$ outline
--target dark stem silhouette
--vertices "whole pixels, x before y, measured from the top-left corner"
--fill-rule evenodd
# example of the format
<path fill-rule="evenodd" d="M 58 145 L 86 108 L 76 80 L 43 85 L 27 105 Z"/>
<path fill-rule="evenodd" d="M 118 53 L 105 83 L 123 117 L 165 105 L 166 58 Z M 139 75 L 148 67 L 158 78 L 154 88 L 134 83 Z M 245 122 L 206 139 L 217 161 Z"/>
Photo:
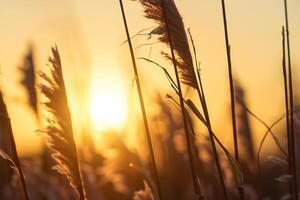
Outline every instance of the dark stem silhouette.
<path fill-rule="evenodd" d="M 285 21 L 286 32 L 287 42 L 287 52 L 288 72 L 289 92 L 289 101 L 290 110 L 291 112 L 294 108 L 293 93 L 293 79 L 292 74 L 291 57 L 290 44 L 289 29 L 288 10 L 287 0 L 284 0 Z M 290 144 L 291 162 L 292 166 L 291 170 L 293 178 L 293 198 L 296 200 L 298 199 L 298 193 L 297 188 L 298 190 L 297 181 L 296 161 L 295 142 L 294 119 L 294 118 L 293 114 L 291 114 L 290 119 Z"/>
<path fill-rule="evenodd" d="M 216 164 L 218 174 L 221 184 L 222 189 L 224 194 L 224 198 L 227 200 L 228 198 L 228 194 L 226 188 L 225 181 L 223 175 L 222 170 L 216 145 L 213 131 L 212 130 L 211 121 L 210 123 L 210 118 L 207 105 L 203 87 L 202 81 L 200 73 L 200 68 L 199 70 L 198 62 L 195 45 L 190 31 L 189 29 L 189 33 L 193 48 L 195 60 L 197 70 L 197 74 L 195 71 L 195 68 L 194 71 L 195 75 L 196 73 L 197 81 L 197 86 L 196 88 L 198 95 L 203 111 L 205 117 L 205 121 L 206 121 L 211 143 L 214 157 Z"/>
<path fill-rule="evenodd" d="M 289 113 L 289 102 L 288 83 L 287 73 L 286 64 L 286 58 L 285 33 L 284 27 L 282 27 L 282 61 L 283 73 L 284 83 L 285 101 L 285 107 L 286 113 L 288 113 Z M 291 143 L 290 120 L 290 116 L 287 114 L 286 116 L 286 131 L 288 147 L 288 170 L 291 175 L 292 173 L 292 162 L 291 148 Z M 290 183 L 290 192 L 293 193 L 293 184 Z"/>
<path fill-rule="evenodd" d="M 144 125 L 146 133 L 146 135 L 148 146 L 150 153 L 150 159 L 152 164 L 153 170 L 154 178 L 157 188 L 157 193 L 159 197 L 159 200 L 162 200 L 162 193 L 159 176 L 157 167 L 155 159 L 153 147 L 150 132 L 148 121 L 147 119 L 145 105 L 143 97 L 142 92 L 139 75 L 138 73 L 137 66 L 134 53 L 128 26 L 125 12 L 122 0 L 119 0 L 121 12 L 122 12 L 122 16 L 125 29 L 130 52 L 132 61 L 132 65 L 134 70 L 136 84 L 139 97 L 140 105 L 142 113 Z"/>
<path fill-rule="evenodd" d="M 223 18 L 224 30 L 226 49 L 227 60 L 228 68 L 229 78 L 230 90 L 231 108 L 232 124 L 233 134 L 234 144 L 235 158 L 239 163 L 239 157 L 238 140 L 236 124 L 235 107 L 235 103 L 234 84 L 233 75 L 232 71 L 231 52 L 228 33 L 227 18 L 226 13 L 226 9 L 225 0 L 222 0 L 222 12 Z M 243 188 L 240 184 L 238 188 L 239 192 L 239 196 L 240 200 L 242 200 L 245 198 Z"/>

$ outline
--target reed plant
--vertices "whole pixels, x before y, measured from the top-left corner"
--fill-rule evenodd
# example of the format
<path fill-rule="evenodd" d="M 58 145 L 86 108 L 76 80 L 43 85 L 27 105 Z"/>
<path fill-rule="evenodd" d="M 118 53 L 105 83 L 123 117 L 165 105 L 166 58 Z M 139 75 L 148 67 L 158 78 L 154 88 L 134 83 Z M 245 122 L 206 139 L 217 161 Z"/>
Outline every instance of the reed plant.
<path fill-rule="evenodd" d="M 289 159 L 291 166 L 291 170 L 293 178 L 292 186 L 293 185 L 292 195 L 294 199 L 298 199 L 298 192 L 297 173 L 296 162 L 295 141 L 295 137 L 294 116 L 292 112 L 294 109 L 294 100 L 293 83 L 293 79 L 292 66 L 291 59 L 290 40 L 289 19 L 288 11 L 288 7 L 287 0 L 284 0 L 284 12 L 285 20 L 286 36 L 287 60 L 288 66 L 287 64 L 288 70 L 288 75 L 287 73 L 288 79 L 288 83 L 289 103 L 289 109 L 291 113 L 290 117 L 290 121 L 288 125 L 290 130 L 290 137 L 288 138 L 289 142 L 288 141 L 289 146 L 289 150 L 291 155 Z"/>
<path fill-rule="evenodd" d="M 50 76 L 43 72 L 38 72 L 43 81 L 40 85 L 41 93 L 46 99 L 43 103 L 43 105 L 48 114 L 45 118 L 47 125 L 42 131 L 47 139 L 47 144 L 49 148 L 53 150 L 51 157 L 54 159 L 56 165 L 52 168 L 66 177 L 70 185 L 78 196 L 80 200 L 85 200 L 85 192 L 81 176 L 81 173 L 78 158 L 77 150 L 74 138 L 71 115 L 68 103 L 67 95 L 63 76 L 60 55 L 56 46 L 52 48 L 52 55 L 49 59 Z"/>
<path fill-rule="evenodd" d="M 27 98 L 28 104 L 37 117 L 38 119 L 38 101 L 36 89 L 36 66 L 34 58 L 35 54 L 33 45 L 29 45 L 26 55 L 24 57 L 23 62 L 19 68 L 22 76 L 20 83 L 24 89 L 25 89 Z"/>
<path fill-rule="evenodd" d="M 158 40 L 170 47 L 170 53 L 162 52 L 163 56 L 172 62 L 174 69 L 176 80 L 173 85 L 175 87 L 180 100 L 179 99 L 179 103 L 182 115 L 184 129 L 186 138 L 187 148 L 190 164 L 193 181 L 194 190 L 200 199 L 202 195 L 195 166 L 195 161 L 193 157 L 192 143 L 195 139 L 191 139 L 192 135 L 189 130 L 188 117 L 185 112 L 185 108 L 184 99 L 182 92 L 182 83 L 193 88 L 197 88 L 197 81 L 195 73 L 194 73 L 192 56 L 191 56 L 182 18 L 181 17 L 173 0 L 163 1 L 156 1 L 140 0 L 140 2 L 144 8 L 145 17 L 153 20 L 159 25 L 151 31 L 149 35 L 158 35 Z M 222 173 L 221 171 L 218 172 Z"/>
<path fill-rule="evenodd" d="M 23 172 L 17 151 L 16 145 L 12 129 L 10 118 L 7 109 L 6 105 L 3 98 L 2 92 L 0 92 L 0 128 L 2 133 L 7 135 L 7 139 L 9 144 L 9 152 L 5 152 L 1 149 L 1 154 L 0 156 L 6 160 L 8 160 L 13 167 L 18 173 L 19 174 L 24 193 L 24 196 L 26 200 L 30 200 L 29 195 L 28 189 L 26 183 L 25 176 Z"/>
<path fill-rule="evenodd" d="M 139 75 L 138 71 L 134 52 L 133 48 L 129 31 L 128 25 L 124 8 L 122 0 L 119 0 L 120 6 L 121 11 L 124 25 L 128 43 L 131 57 L 132 61 L 132 64 L 134 72 L 137 89 L 139 97 L 140 106 L 142 113 L 147 142 L 148 143 L 148 147 L 150 154 L 150 160 L 152 165 L 154 178 L 156 185 L 157 189 L 157 193 L 159 200 L 162 200 L 162 193 L 158 171 L 158 170 L 154 154 L 154 151 L 151 137 L 150 130 L 146 113 L 146 110 L 143 96 L 142 91 Z"/>
<path fill-rule="evenodd" d="M 285 112 L 287 113 L 286 118 L 286 131 L 288 148 L 288 170 L 291 175 L 292 173 L 292 162 L 291 145 L 291 139 L 290 123 L 289 108 L 289 100 L 288 85 L 288 81 L 286 65 L 286 46 L 285 44 L 286 42 L 284 26 L 282 28 L 282 64 L 284 83 L 285 102 Z M 290 184 L 290 191 L 292 194 L 294 190 L 293 188 L 293 184 Z"/>
<path fill-rule="evenodd" d="M 235 158 L 239 163 L 239 155 L 238 140 L 238 136 L 236 124 L 235 99 L 234 82 L 234 80 L 232 70 L 231 53 L 231 49 L 229 39 L 228 29 L 227 20 L 226 7 L 225 0 L 221 0 L 222 8 L 223 21 L 226 50 L 227 60 L 228 70 L 229 80 L 230 92 L 231 108 L 231 112 L 232 126 L 233 134 L 234 146 Z M 244 195 L 244 191 L 243 187 L 240 185 L 238 186 L 240 199 L 241 200 L 245 199 Z"/>

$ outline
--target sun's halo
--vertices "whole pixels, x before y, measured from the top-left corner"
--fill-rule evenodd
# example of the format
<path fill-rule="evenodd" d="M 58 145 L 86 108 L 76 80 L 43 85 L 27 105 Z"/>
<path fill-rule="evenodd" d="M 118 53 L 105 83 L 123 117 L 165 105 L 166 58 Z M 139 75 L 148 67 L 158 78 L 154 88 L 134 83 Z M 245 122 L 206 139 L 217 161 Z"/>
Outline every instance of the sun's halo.
<path fill-rule="evenodd" d="M 90 112 L 91 117 L 94 128 L 98 131 L 103 131 L 109 129 L 119 129 L 123 127 L 126 121 L 127 112 L 126 97 L 125 93 L 120 88 L 112 87 L 106 87 L 102 86 L 104 87 L 99 87 L 93 90 L 91 95 Z"/>

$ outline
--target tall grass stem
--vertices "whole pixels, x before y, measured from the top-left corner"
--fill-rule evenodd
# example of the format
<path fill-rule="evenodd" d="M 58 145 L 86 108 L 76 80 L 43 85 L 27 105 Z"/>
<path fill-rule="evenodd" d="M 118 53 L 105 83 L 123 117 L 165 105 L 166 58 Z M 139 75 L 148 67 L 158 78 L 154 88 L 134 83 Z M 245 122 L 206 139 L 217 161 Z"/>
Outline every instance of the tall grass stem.
<path fill-rule="evenodd" d="M 143 119 L 146 135 L 148 146 L 150 153 L 150 157 L 153 169 L 154 177 L 157 188 L 157 192 L 159 197 L 159 200 L 162 200 L 162 192 L 160 182 L 159 175 L 155 159 L 153 146 L 152 143 L 149 126 L 147 118 L 146 113 L 145 105 L 143 97 L 142 92 L 139 75 L 138 73 L 136 61 L 134 52 L 132 44 L 128 26 L 124 7 L 123 2 L 122 0 L 119 0 L 121 12 L 122 12 L 122 16 L 125 29 L 130 52 L 135 76 L 135 81 L 136 81 L 139 98 Z"/>
<path fill-rule="evenodd" d="M 288 71 L 289 91 L 289 101 L 290 111 L 292 112 L 294 108 L 293 93 L 293 79 L 292 75 L 291 56 L 290 45 L 289 28 L 288 9 L 287 0 L 284 0 L 285 21 L 286 32 L 287 42 L 287 53 Z M 294 120 L 293 112 L 290 117 L 290 147 L 292 162 L 292 166 L 293 184 L 293 199 L 298 200 L 298 191 L 296 162 L 295 142 Z"/>
<path fill-rule="evenodd" d="M 229 79 L 230 89 L 231 109 L 232 124 L 233 134 L 234 146 L 235 158 L 239 163 L 239 156 L 238 139 L 236 123 L 235 103 L 235 99 L 234 84 L 232 69 L 231 54 L 228 32 L 227 20 L 226 7 L 225 0 L 221 0 L 222 4 L 222 12 L 223 18 L 224 30 L 226 49 L 227 61 L 228 67 Z M 244 193 L 243 188 L 240 184 L 238 187 L 239 192 L 239 196 L 240 200 L 244 199 Z"/>

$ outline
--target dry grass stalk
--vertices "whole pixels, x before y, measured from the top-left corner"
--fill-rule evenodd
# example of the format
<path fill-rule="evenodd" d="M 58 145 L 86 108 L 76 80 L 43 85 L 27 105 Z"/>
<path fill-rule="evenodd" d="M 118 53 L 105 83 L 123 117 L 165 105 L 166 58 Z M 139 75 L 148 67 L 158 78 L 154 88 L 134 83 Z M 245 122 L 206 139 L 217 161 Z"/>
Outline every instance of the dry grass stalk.
<path fill-rule="evenodd" d="M 243 167 L 247 168 L 251 166 L 255 160 L 255 153 L 252 135 L 252 133 L 247 110 L 243 108 L 246 107 L 245 92 L 244 88 L 236 80 L 235 85 L 235 94 L 236 102 L 235 106 L 236 108 L 237 126 L 239 138 L 239 143 L 241 146 L 241 162 L 246 162 L 243 164 L 247 164 Z"/>
<path fill-rule="evenodd" d="M 1 91 L 0 94 L 0 124 L 1 132 L 2 132 L 8 135 L 8 138 L 10 146 L 10 151 L 12 152 L 8 152 L 12 155 L 5 154 L 1 153 L 1 157 L 7 160 L 9 160 L 10 164 L 15 163 L 12 165 L 16 167 L 20 177 L 22 185 L 24 191 L 25 199 L 28 200 L 30 199 L 29 196 L 28 190 L 26 184 L 25 178 L 22 170 L 20 161 L 19 160 L 15 142 L 13 134 L 10 120 L 6 106 Z"/>
<path fill-rule="evenodd" d="M 194 53 L 195 62 L 197 71 L 196 74 L 197 80 L 199 84 L 197 86 L 197 91 L 204 114 L 205 118 L 205 124 L 208 130 L 210 136 L 210 140 L 217 169 L 222 189 L 224 194 L 224 198 L 228 200 L 228 195 L 222 171 L 219 157 L 215 141 L 216 140 L 217 142 L 222 148 L 227 156 L 227 157 L 232 165 L 234 172 L 234 174 L 241 174 L 238 172 L 242 172 L 238 169 L 237 171 L 234 170 L 236 165 L 235 166 L 235 161 L 227 150 L 220 141 L 216 137 L 212 129 L 211 123 L 206 100 L 204 89 L 200 72 L 200 67 L 198 61 L 195 44 L 191 33 L 189 29 L 189 33 Z M 237 178 L 240 175 L 236 175 Z"/>
<path fill-rule="evenodd" d="M 33 46 L 29 46 L 27 54 L 24 57 L 23 63 L 22 63 L 21 67 L 18 68 L 20 69 L 22 76 L 22 78 L 20 82 L 24 89 L 26 90 L 28 102 L 30 107 L 34 112 L 37 116 L 38 108 L 37 101 L 38 103 L 36 89 L 35 87 L 36 83 L 35 69 L 34 56 Z"/>
<path fill-rule="evenodd" d="M 256 179 L 254 178 L 257 174 L 257 169 L 255 164 L 256 162 L 253 134 L 250 121 L 250 114 L 246 111 L 248 110 L 243 108 L 247 107 L 247 101 L 246 92 L 247 92 L 239 82 L 235 80 L 235 95 L 236 103 L 235 105 L 236 109 L 237 129 L 239 138 L 238 139 L 239 144 L 240 148 L 240 165 L 243 170 L 245 177 L 247 177 L 247 185 L 256 185 Z M 245 194 L 248 198 L 250 196 L 245 188 Z"/>
<path fill-rule="evenodd" d="M 293 82 L 292 70 L 291 61 L 290 38 L 289 35 L 290 35 L 289 28 L 288 9 L 287 0 L 284 0 L 284 4 L 285 20 L 287 49 L 288 75 L 289 103 L 290 108 L 289 109 L 291 113 L 294 109 L 294 107 Z M 296 162 L 295 141 L 294 121 L 294 117 L 293 112 L 290 117 L 290 147 L 289 145 L 291 156 L 291 161 L 292 167 L 291 169 L 293 177 L 293 194 L 292 194 L 294 199 L 298 199 L 298 194 L 297 173 Z"/>
<path fill-rule="evenodd" d="M 181 76 L 181 82 L 194 88 L 197 88 L 197 83 L 196 78 L 193 67 L 193 60 L 191 55 L 185 30 L 183 21 L 177 8 L 175 4 L 174 0 L 163 0 L 165 1 L 157 0 L 138 0 L 144 8 L 145 17 L 153 20 L 159 25 L 151 31 L 150 31 L 149 35 L 157 35 L 159 40 L 163 43 L 169 46 L 170 40 L 175 54 L 176 65 L 178 66 L 179 72 Z M 171 61 L 173 62 L 173 56 L 167 53 L 162 52 L 163 55 Z M 165 12 L 163 10 L 162 4 L 164 4 Z M 168 28 L 170 33 L 170 37 L 168 34 Z"/>
<path fill-rule="evenodd" d="M 160 10 L 159 12 L 155 12 L 155 10 L 152 10 L 153 14 L 157 14 L 161 18 L 157 21 L 164 25 L 160 28 L 165 32 L 160 37 L 160 41 L 166 43 L 170 48 L 171 55 L 164 53 L 165 57 L 169 58 L 172 62 L 174 68 L 176 79 L 176 84 L 178 88 L 178 94 L 180 102 L 180 106 L 183 120 L 183 124 L 185 132 L 187 147 L 188 156 L 192 175 L 194 191 L 199 197 L 202 196 L 200 187 L 198 179 L 198 175 L 195 167 L 195 163 L 193 155 L 192 142 L 195 141 L 191 139 L 192 135 L 190 132 L 188 122 L 188 117 L 186 114 L 185 109 L 184 98 L 182 93 L 182 89 L 181 82 L 195 88 L 197 87 L 197 82 L 194 71 L 192 58 L 190 53 L 187 39 L 182 19 L 173 0 L 168 1 L 161 1 L 157 6 Z M 182 65 L 181 66 L 182 62 L 191 64 L 189 65 Z M 181 55 L 180 59 L 178 59 L 177 55 Z M 181 80 L 179 79 L 181 74 Z"/>
<path fill-rule="evenodd" d="M 226 9 L 225 0 L 222 0 L 222 10 L 224 27 L 224 31 L 226 47 L 226 51 L 229 76 L 230 89 L 231 103 L 232 122 L 233 129 L 234 143 L 235 157 L 238 162 L 239 160 L 238 144 L 237 135 L 236 125 L 235 114 L 235 104 L 234 85 L 232 71 L 231 54 L 231 50 L 229 40 L 227 22 Z"/>
<path fill-rule="evenodd" d="M 190 51 L 188 43 L 187 37 L 184 26 L 183 21 L 175 4 L 174 0 L 154 1 L 156 0 L 138 0 L 144 8 L 145 17 L 153 20 L 159 25 L 151 31 L 150 31 L 149 35 L 158 35 L 158 40 L 170 47 L 171 55 L 167 53 L 163 52 L 162 53 L 166 58 L 172 61 L 174 68 L 180 101 L 181 112 L 183 117 L 183 123 L 186 137 L 187 147 L 193 181 L 194 190 L 197 195 L 201 196 L 200 186 L 199 185 L 197 172 L 195 168 L 195 164 L 193 156 L 191 135 L 189 131 L 188 124 L 188 118 L 185 113 L 184 100 L 182 93 L 181 83 L 185 84 L 194 88 L 197 88 L 197 81 L 193 66 L 193 60 Z"/>
<path fill-rule="evenodd" d="M 140 105 L 142 113 L 144 125 L 146 133 L 146 137 L 148 145 L 148 147 L 150 155 L 150 159 L 152 166 L 153 171 L 154 179 L 157 189 L 157 194 L 159 198 L 159 200 L 162 200 L 162 193 L 158 171 L 156 161 L 155 159 L 153 146 L 147 117 L 146 112 L 145 105 L 142 92 L 139 75 L 138 73 L 137 66 L 133 49 L 129 32 L 129 28 L 128 28 L 126 16 L 122 0 L 119 0 L 121 12 L 122 12 L 122 16 L 125 29 L 128 42 L 129 46 L 130 53 L 132 61 L 133 68 L 135 76 L 139 98 Z"/>
<path fill-rule="evenodd" d="M 289 102 L 288 83 L 287 73 L 286 64 L 286 50 L 285 41 L 286 43 L 285 32 L 284 27 L 282 27 L 282 57 L 283 55 L 282 61 L 283 73 L 284 83 L 285 101 L 285 110 L 287 114 L 286 117 L 286 129 L 288 148 L 288 169 L 290 174 L 292 174 L 292 165 L 293 159 L 292 161 L 291 146 L 291 139 L 290 121 L 290 117 L 288 113 L 289 111 Z M 293 186 L 294 185 L 290 184 L 290 190 L 293 194 Z"/>
<path fill-rule="evenodd" d="M 66 91 L 62 71 L 60 56 L 57 47 L 53 47 L 52 50 L 53 57 L 49 58 L 51 73 L 49 76 L 42 72 L 38 73 L 45 83 L 40 86 L 42 94 L 47 98 L 47 101 L 43 102 L 45 109 L 49 112 L 49 116 L 46 117 L 47 125 L 43 131 L 48 139 L 47 144 L 53 151 L 52 156 L 56 164 L 53 168 L 55 170 L 66 177 L 72 187 L 79 196 L 80 200 L 85 200 L 85 194 L 81 176 L 76 147 L 73 134 L 71 116 L 68 104 Z"/>
<path fill-rule="evenodd" d="M 236 124 L 235 107 L 235 103 L 234 84 L 232 70 L 231 56 L 230 53 L 230 46 L 228 32 L 227 22 L 226 9 L 225 0 L 221 0 L 222 6 L 223 21 L 224 27 L 224 31 L 226 47 L 227 59 L 228 68 L 229 76 L 230 92 L 231 106 L 232 126 L 233 131 L 234 147 L 235 154 L 235 158 L 239 163 L 239 157 L 238 142 L 237 129 Z M 244 195 L 244 191 L 242 186 L 239 186 L 239 194 L 240 200 L 241 200 L 245 199 Z"/>

